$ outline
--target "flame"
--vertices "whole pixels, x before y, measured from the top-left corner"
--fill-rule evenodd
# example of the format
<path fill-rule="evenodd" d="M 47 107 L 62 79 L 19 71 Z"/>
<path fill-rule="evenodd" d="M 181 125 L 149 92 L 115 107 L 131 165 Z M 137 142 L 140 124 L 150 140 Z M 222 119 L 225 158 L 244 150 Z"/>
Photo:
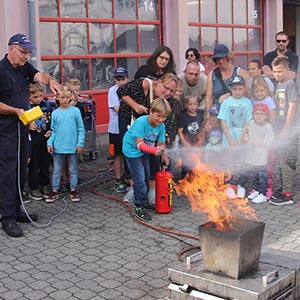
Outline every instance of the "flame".
<path fill-rule="evenodd" d="M 234 228 L 234 224 L 241 218 L 252 219 L 257 220 L 254 209 L 248 205 L 248 199 L 229 199 L 226 195 L 226 189 L 232 185 L 224 184 L 227 174 L 210 167 L 202 162 L 201 159 L 197 153 L 191 153 L 190 159 L 193 163 L 190 174 L 189 172 L 184 179 L 180 179 L 178 183 L 174 183 L 174 187 L 178 195 L 184 195 L 190 200 L 192 212 L 198 212 L 203 213 L 207 216 L 208 220 L 216 223 L 216 229 L 225 231 Z"/>

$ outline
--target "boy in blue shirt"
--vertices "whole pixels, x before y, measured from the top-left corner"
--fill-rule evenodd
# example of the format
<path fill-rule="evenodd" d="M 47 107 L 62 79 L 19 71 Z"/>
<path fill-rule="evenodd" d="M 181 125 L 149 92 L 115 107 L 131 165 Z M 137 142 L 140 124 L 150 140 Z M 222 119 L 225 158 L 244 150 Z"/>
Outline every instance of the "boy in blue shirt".
<path fill-rule="evenodd" d="M 52 114 L 52 119 L 51 126 L 52 134 L 48 140 L 47 143 L 48 152 L 53 155 L 52 193 L 51 191 L 46 198 L 46 202 L 53 202 L 59 198 L 58 191 L 60 184 L 62 169 L 66 155 L 67 157 L 70 175 L 70 199 L 75 202 L 80 200 L 77 190 L 78 182 L 78 154 L 82 153 L 84 144 L 85 132 L 83 121 L 79 109 L 71 105 L 70 101 L 71 97 L 71 92 L 66 84 L 63 84 L 61 88 L 61 94 L 57 94 L 57 99 L 60 105 Z"/>
<path fill-rule="evenodd" d="M 134 209 L 136 217 L 142 220 L 151 220 L 151 215 L 145 210 L 149 206 L 148 199 L 150 172 L 149 153 L 158 156 L 162 155 L 162 159 L 168 166 L 169 162 L 167 155 L 162 152 L 165 147 L 165 127 L 164 123 L 171 110 L 170 106 L 167 101 L 161 98 L 157 98 L 152 102 L 150 110 L 150 115 L 139 117 L 133 124 L 126 133 L 123 139 L 123 153 L 127 162 L 130 174 L 133 181 L 133 188 L 135 199 L 135 204 Z"/>

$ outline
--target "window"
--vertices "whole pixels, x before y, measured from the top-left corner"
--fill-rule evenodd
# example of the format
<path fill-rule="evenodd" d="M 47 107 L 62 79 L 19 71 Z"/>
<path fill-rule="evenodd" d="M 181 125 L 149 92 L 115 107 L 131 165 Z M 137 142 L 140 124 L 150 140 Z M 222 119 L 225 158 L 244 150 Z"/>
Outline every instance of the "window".
<path fill-rule="evenodd" d="M 81 90 L 101 90 L 109 88 L 113 82 L 114 67 L 122 65 L 128 68 L 130 76 L 133 77 L 135 71 L 161 42 L 160 0 L 39 0 L 42 63 L 44 70 L 60 81 L 64 82 L 75 77 L 81 81 Z"/>
<path fill-rule="evenodd" d="M 210 56 L 216 44 L 222 43 L 227 45 L 230 50 L 234 53 L 235 63 L 239 63 L 240 66 L 247 69 L 247 62 L 254 58 L 262 60 L 263 53 L 262 48 L 262 0 L 209 0 L 203 1 L 187 0 L 189 16 L 189 46 L 198 48 L 203 57 L 203 61 L 210 61 L 207 56 Z"/>

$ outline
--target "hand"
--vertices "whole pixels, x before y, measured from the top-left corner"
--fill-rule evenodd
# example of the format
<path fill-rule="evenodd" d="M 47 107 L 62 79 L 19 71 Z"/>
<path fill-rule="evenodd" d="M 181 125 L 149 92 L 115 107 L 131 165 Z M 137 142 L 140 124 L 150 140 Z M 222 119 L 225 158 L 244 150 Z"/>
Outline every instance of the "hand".
<path fill-rule="evenodd" d="M 36 123 L 32 122 L 29 124 L 29 130 L 34 131 L 38 129 L 38 127 Z"/>
<path fill-rule="evenodd" d="M 49 81 L 49 86 L 51 91 L 56 95 L 57 93 L 60 94 L 61 94 L 61 87 L 59 83 L 53 78 L 52 77 Z"/>
<path fill-rule="evenodd" d="M 15 108 L 15 112 L 18 118 L 20 119 L 21 116 L 24 112 L 24 110 L 19 108 Z"/>
<path fill-rule="evenodd" d="M 170 164 L 170 160 L 168 156 L 164 153 L 162 155 L 162 161 L 163 163 L 167 168 Z"/>
<path fill-rule="evenodd" d="M 49 137 L 50 137 L 52 132 L 53 131 L 49 130 L 44 134 L 44 137 L 48 138 Z"/>
<path fill-rule="evenodd" d="M 220 96 L 219 101 L 220 104 L 223 103 L 224 100 L 230 96 L 230 93 L 225 93 L 227 94 L 222 94 L 224 95 Z"/>
<path fill-rule="evenodd" d="M 53 146 L 47 146 L 47 149 L 48 153 L 53 154 Z"/>
<path fill-rule="evenodd" d="M 78 147 L 76 147 L 76 152 L 79 154 L 83 153 L 83 147 L 76 146 Z"/>
<path fill-rule="evenodd" d="M 139 114 L 143 114 L 148 113 L 148 108 L 144 107 L 146 106 L 140 105 L 139 104 L 135 106 L 134 111 Z"/>

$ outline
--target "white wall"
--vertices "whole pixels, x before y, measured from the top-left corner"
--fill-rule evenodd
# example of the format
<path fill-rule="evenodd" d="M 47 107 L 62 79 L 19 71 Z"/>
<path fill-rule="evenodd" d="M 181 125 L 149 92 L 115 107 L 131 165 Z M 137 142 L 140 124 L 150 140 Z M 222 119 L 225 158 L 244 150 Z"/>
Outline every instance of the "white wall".
<path fill-rule="evenodd" d="M 27 35 L 29 34 L 28 19 L 28 6 L 27 1 L 23 0 L 0 0 L 0 24 L 1 28 L 0 43 L 0 57 L 2 58 L 5 53 L 7 53 L 7 45 L 9 38 L 13 35 L 17 33 L 23 33 Z"/>

